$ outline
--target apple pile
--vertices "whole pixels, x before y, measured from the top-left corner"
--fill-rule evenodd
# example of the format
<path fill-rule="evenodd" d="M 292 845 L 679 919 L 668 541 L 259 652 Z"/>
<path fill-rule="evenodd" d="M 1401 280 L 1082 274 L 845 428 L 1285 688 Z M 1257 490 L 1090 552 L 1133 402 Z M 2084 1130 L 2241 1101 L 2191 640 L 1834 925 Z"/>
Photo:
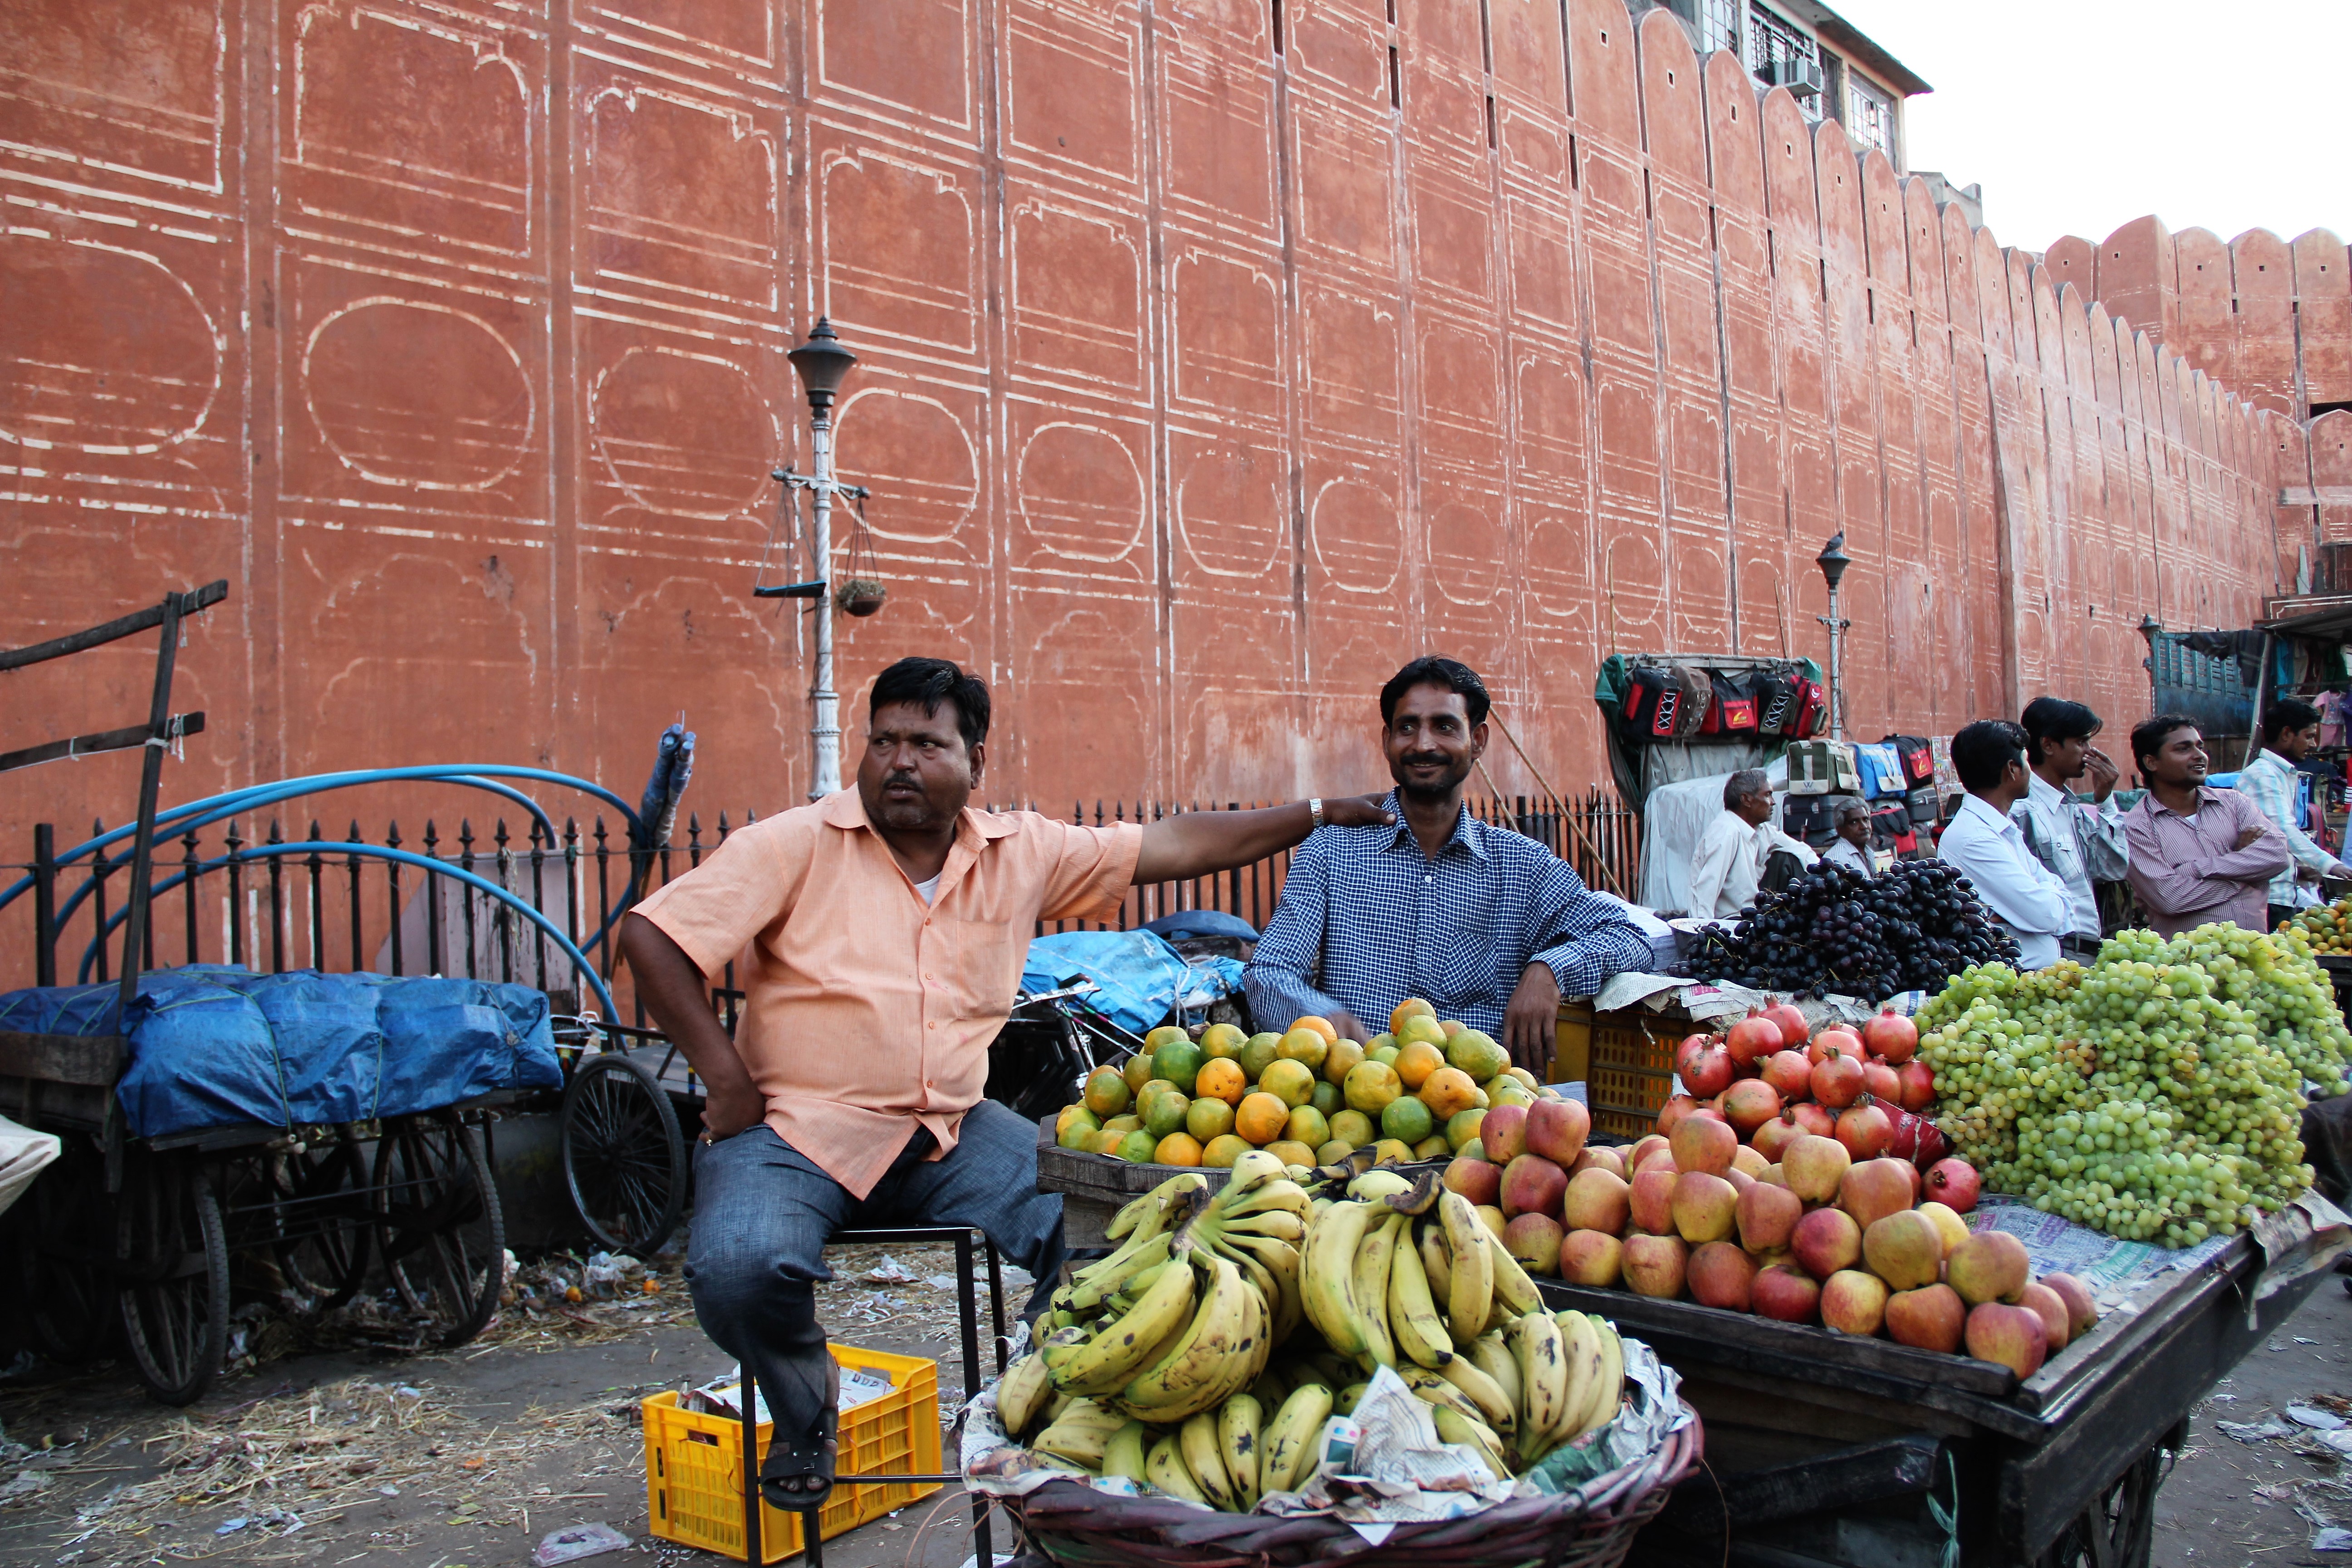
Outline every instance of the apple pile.
<path fill-rule="evenodd" d="M 1455 1157 L 1444 1180 L 1475 1204 L 1499 1207 L 1505 1247 L 1532 1273 L 1760 1316 L 1995 1362 L 2025 1379 L 2098 1316 L 2087 1288 L 2069 1274 L 2032 1279 L 2023 1244 L 2002 1231 L 1971 1232 L 1961 1215 L 1978 1201 L 1978 1173 L 1962 1160 L 1942 1159 L 1926 1171 L 1899 1157 L 1855 1158 L 1843 1141 L 1800 1130 L 1769 1163 L 1724 1119 L 1697 1110 L 1626 1149 L 1580 1147 L 1564 1166 L 1555 1126 L 1581 1121 L 1544 1104 L 1494 1107 L 1481 1124 L 1481 1153 Z M 1547 1152 L 1533 1146 L 1539 1117 Z"/>
<path fill-rule="evenodd" d="M 1675 1068 L 1686 1093 L 1673 1096 L 1660 1111 L 1656 1131 L 1668 1135 L 1682 1119 L 1694 1113 L 1724 1121 L 1770 1163 L 1801 1136 L 1834 1137 L 1859 1161 L 1892 1152 L 1912 1155 L 1939 1151 L 1940 1135 L 1921 1117 L 1937 1097 L 1933 1070 L 1916 1057 L 1919 1035 L 1911 1018 L 1883 1009 L 1858 1030 L 1834 1024 L 1811 1034 L 1801 1011 L 1783 1002 L 1738 1020 L 1725 1034 L 1694 1033 L 1676 1049 Z"/>

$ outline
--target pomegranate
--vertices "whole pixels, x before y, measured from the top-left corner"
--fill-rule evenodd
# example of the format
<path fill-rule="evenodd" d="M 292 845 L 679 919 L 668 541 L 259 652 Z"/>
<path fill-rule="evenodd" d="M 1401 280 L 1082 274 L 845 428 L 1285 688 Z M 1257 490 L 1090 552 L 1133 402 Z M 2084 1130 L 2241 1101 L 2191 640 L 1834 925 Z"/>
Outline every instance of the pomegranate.
<path fill-rule="evenodd" d="M 1859 1058 L 1832 1047 L 1811 1068 L 1810 1081 L 1813 1099 L 1825 1107 L 1835 1110 L 1852 1105 L 1864 1090 L 1864 1070 Z"/>
<path fill-rule="evenodd" d="M 1926 1062 L 1914 1058 L 1897 1069 L 1899 1087 L 1897 1098 L 1903 1109 L 1916 1113 L 1924 1112 L 1936 1100 L 1934 1073 Z"/>
<path fill-rule="evenodd" d="M 1890 1103 L 1900 1103 L 1900 1085 L 1896 1068 L 1882 1061 L 1868 1061 L 1864 1064 L 1863 1072 L 1864 1092 Z"/>
<path fill-rule="evenodd" d="M 1892 1122 L 1885 1111 L 1873 1102 L 1851 1106 L 1837 1116 L 1834 1135 L 1856 1161 L 1874 1160 L 1883 1153 L 1891 1141 L 1893 1133 Z"/>
<path fill-rule="evenodd" d="M 1925 1177 L 1925 1188 L 1929 1200 L 1942 1204 L 1958 1213 L 1965 1214 L 1975 1206 L 1980 1192 L 1980 1178 L 1978 1172 L 1963 1159 L 1952 1157 L 1938 1161 L 1928 1169 Z"/>
<path fill-rule="evenodd" d="M 1779 1027 L 1759 1013 L 1733 1024 L 1726 1037 L 1726 1045 L 1734 1064 L 1744 1067 L 1781 1047 L 1782 1038 Z"/>
<path fill-rule="evenodd" d="M 1751 1147 L 1769 1163 L 1778 1163 L 1789 1144 L 1806 1134 L 1806 1130 L 1796 1121 L 1792 1108 L 1766 1121 L 1756 1129 L 1750 1139 Z"/>
<path fill-rule="evenodd" d="M 1833 1135 L 1835 1121 L 1834 1112 L 1818 1104 L 1809 1100 L 1796 1103 L 1786 1109 L 1804 1133 L 1826 1138 Z"/>
<path fill-rule="evenodd" d="M 1761 1016 L 1770 1021 L 1780 1029 L 1783 1047 L 1802 1049 L 1811 1030 L 1802 1013 L 1791 1003 L 1782 1002 L 1767 1007 Z"/>
<path fill-rule="evenodd" d="M 1778 1115 L 1781 1108 L 1780 1096 L 1764 1079 L 1745 1079 L 1732 1086 L 1725 1095 L 1724 1111 L 1733 1128 L 1744 1137 L 1751 1134 Z"/>
<path fill-rule="evenodd" d="M 1831 1026 L 1814 1037 L 1807 1047 L 1808 1060 L 1817 1063 L 1832 1049 L 1857 1059 L 1864 1055 L 1861 1037 L 1851 1029 L 1843 1026 Z"/>
<path fill-rule="evenodd" d="M 1760 1075 L 1785 1100 L 1801 1097 L 1810 1092 L 1810 1065 L 1800 1049 L 1783 1049 L 1765 1058 L 1762 1063 Z"/>
<path fill-rule="evenodd" d="M 1677 1050 L 1676 1069 L 1685 1089 L 1696 1098 L 1708 1098 L 1728 1089 L 1733 1078 L 1733 1064 L 1720 1039 L 1710 1034 L 1696 1034 L 1687 1037 Z"/>
<path fill-rule="evenodd" d="M 1911 1019 L 1885 1007 L 1863 1026 L 1863 1041 L 1872 1053 L 1897 1067 L 1913 1058 L 1917 1046 L 1917 1028 Z"/>

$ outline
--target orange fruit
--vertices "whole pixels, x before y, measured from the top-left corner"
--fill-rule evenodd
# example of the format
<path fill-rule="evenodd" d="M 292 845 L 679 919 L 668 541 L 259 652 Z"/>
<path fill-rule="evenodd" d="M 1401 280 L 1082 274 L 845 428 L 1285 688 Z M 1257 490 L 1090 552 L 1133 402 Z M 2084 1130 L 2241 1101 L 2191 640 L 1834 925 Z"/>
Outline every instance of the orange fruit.
<path fill-rule="evenodd" d="M 1297 1107 L 1309 1102 L 1317 1080 L 1308 1068 L 1294 1060 L 1284 1059 L 1269 1064 L 1260 1079 L 1258 1090 L 1279 1097 L 1288 1107 Z"/>
<path fill-rule="evenodd" d="M 1374 1118 L 1403 1092 L 1403 1086 L 1395 1069 L 1388 1064 L 1369 1059 L 1349 1071 L 1343 1088 L 1343 1097 L 1349 1109 Z"/>
<path fill-rule="evenodd" d="M 1250 1151 L 1252 1147 L 1248 1141 L 1234 1133 L 1226 1133 L 1212 1139 L 1203 1146 L 1201 1162 L 1203 1167 L 1230 1169 L 1240 1155 Z"/>
<path fill-rule="evenodd" d="M 1104 1129 L 1094 1134 L 1093 1152 L 1116 1156 L 1118 1152 L 1121 1142 L 1129 1134 L 1125 1129 Z"/>
<path fill-rule="evenodd" d="M 1433 1016 L 1418 1016 L 1407 1019 L 1402 1027 L 1394 1031 L 1394 1042 L 1401 1047 L 1418 1041 L 1430 1044 L 1443 1050 L 1448 1037 L 1441 1024 Z"/>
<path fill-rule="evenodd" d="M 1278 1058 L 1298 1062 L 1312 1072 L 1321 1068 L 1331 1048 L 1332 1041 L 1313 1029 L 1296 1028 L 1281 1037 L 1276 1048 Z"/>
<path fill-rule="evenodd" d="M 1447 1141 L 1443 1134 L 1433 1134 L 1414 1146 L 1413 1152 L 1416 1158 L 1423 1160 L 1446 1157 L 1450 1152 Z"/>
<path fill-rule="evenodd" d="M 1335 1085 L 1343 1085 L 1348 1072 L 1365 1059 L 1365 1047 L 1359 1042 L 1343 1038 L 1330 1045 L 1321 1064 L 1320 1072 L 1327 1082 Z"/>
<path fill-rule="evenodd" d="M 1202 1162 L 1202 1145 L 1188 1133 L 1180 1131 L 1169 1134 L 1159 1141 L 1154 1151 L 1152 1163 L 1177 1166 L 1198 1166 Z"/>
<path fill-rule="evenodd" d="M 1231 1131 L 1234 1120 L 1234 1107 L 1222 1100 L 1202 1095 L 1188 1105 L 1183 1130 L 1203 1143 Z"/>
<path fill-rule="evenodd" d="M 1331 1135 L 1325 1117 L 1310 1106 L 1302 1106 L 1292 1110 L 1286 1127 L 1286 1136 L 1313 1148 L 1329 1141 Z"/>
<path fill-rule="evenodd" d="M 1266 1152 L 1283 1160 L 1286 1166 L 1295 1165 L 1311 1168 L 1315 1163 L 1315 1150 L 1293 1140 L 1285 1139 L 1266 1145 Z"/>
<path fill-rule="evenodd" d="M 1449 1041 L 1465 1030 L 1465 1026 L 1456 1020 L 1442 1020 L 1439 1026 L 1442 1034 Z"/>
<path fill-rule="evenodd" d="M 1397 1140 L 1385 1138 L 1377 1142 L 1373 1146 L 1376 1163 L 1381 1164 L 1410 1162 L 1413 1157 L 1412 1147 Z"/>
<path fill-rule="evenodd" d="M 1211 1058 L 1202 1064 L 1196 1077 L 1196 1091 L 1200 1098 L 1220 1100 L 1230 1106 L 1237 1105 L 1249 1089 L 1249 1082 L 1238 1063 L 1232 1058 Z"/>
<path fill-rule="evenodd" d="M 1342 1139 L 1333 1138 L 1319 1146 L 1316 1151 L 1315 1163 L 1318 1166 L 1333 1165 L 1347 1158 L 1353 1151 L 1354 1146 Z"/>
<path fill-rule="evenodd" d="M 1421 998 L 1408 998 L 1392 1010 L 1390 1020 L 1390 1031 L 1402 1036 L 1407 1020 L 1415 1016 L 1434 1017 L 1434 1009 L 1432 1004 Z"/>
<path fill-rule="evenodd" d="M 1234 1131 L 1255 1146 L 1265 1146 L 1284 1134 L 1292 1107 L 1278 1096 L 1268 1092 L 1260 1091 L 1245 1095 L 1236 1109 Z"/>
<path fill-rule="evenodd" d="M 1307 1016 L 1295 1020 L 1290 1028 L 1290 1033 L 1306 1028 L 1320 1034 L 1328 1043 L 1336 1041 L 1339 1037 L 1336 1027 L 1327 1019 L 1318 1016 Z"/>
<path fill-rule="evenodd" d="M 1415 1041 L 1401 1048 L 1393 1068 L 1408 1092 L 1417 1092 L 1433 1074 L 1445 1066 L 1444 1055 L 1433 1044 L 1423 1041 Z"/>
<path fill-rule="evenodd" d="M 1480 1092 L 1477 1084 L 1465 1072 L 1456 1068 L 1440 1067 L 1427 1075 L 1418 1091 L 1420 1099 L 1428 1105 L 1440 1121 L 1444 1121 L 1459 1111 L 1476 1105 Z"/>

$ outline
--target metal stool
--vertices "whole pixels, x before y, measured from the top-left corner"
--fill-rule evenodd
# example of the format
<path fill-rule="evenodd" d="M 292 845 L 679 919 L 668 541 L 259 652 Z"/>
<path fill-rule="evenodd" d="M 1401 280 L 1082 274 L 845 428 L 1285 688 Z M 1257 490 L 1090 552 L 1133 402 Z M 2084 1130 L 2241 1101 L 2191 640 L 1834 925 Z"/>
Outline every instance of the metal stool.
<path fill-rule="evenodd" d="M 834 1234 L 827 1245 L 952 1243 L 956 1249 L 959 1306 L 967 1405 L 982 1390 L 973 1258 L 975 1238 L 986 1259 L 997 1371 L 1001 1376 L 1005 1365 L 1005 1321 L 999 1254 L 984 1234 L 974 1227 L 952 1226 L 848 1229 Z M 758 1450 L 756 1434 L 759 1397 L 756 1376 L 747 1361 L 740 1367 L 744 1533 L 747 1568 L 760 1568 L 762 1553 Z M 961 1484 L 961 1471 L 937 1474 L 887 1473 L 835 1474 L 835 1485 L 907 1483 Z M 972 1494 L 977 1568 L 992 1568 L 993 1559 L 986 1497 Z M 822 1504 L 801 1510 L 805 1563 L 811 1568 L 822 1568 L 823 1557 L 819 1525 Z"/>

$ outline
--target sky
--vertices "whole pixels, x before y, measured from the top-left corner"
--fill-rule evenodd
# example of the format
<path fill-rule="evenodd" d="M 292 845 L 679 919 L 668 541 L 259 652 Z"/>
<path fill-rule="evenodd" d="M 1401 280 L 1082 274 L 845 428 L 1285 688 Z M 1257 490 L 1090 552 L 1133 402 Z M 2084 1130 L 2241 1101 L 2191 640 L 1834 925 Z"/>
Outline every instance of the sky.
<path fill-rule="evenodd" d="M 1907 103 L 1908 167 L 1940 172 L 1959 186 L 1981 183 L 1986 223 L 2001 243 L 2040 252 L 2065 233 L 2097 241 L 2130 219 L 2153 212 L 2173 231 L 2203 226 L 2226 240 L 2252 227 L 2267 227 L 2286 240 L 2316 226 L 2352 241 L 2352 155 L 2346 70 L 2352 55 L 2352 0 L 2277 0 L 2244 6 L 2167 0 L 1831 0 L 1833 8 L 1935 88 Z"/>

